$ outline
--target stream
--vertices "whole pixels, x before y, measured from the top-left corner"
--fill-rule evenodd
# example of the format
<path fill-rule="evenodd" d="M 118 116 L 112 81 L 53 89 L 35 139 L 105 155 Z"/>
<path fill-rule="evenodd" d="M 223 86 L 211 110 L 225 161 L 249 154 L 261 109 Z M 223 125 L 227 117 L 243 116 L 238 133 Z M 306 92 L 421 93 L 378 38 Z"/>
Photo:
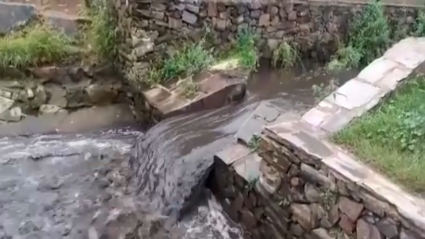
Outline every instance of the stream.
<path fill-rule="evenodd" d="M 79 133 L 6 137 L 0 138 L 0 239 L 40 238 L 44 239 L 69 238 L 95 239 L 136 238 L 157 239 L 174 238 L 197 239 L 201 238 L 228 239 L 243 238 L 243 228 L 229 220 L 219 204 L 203 184 L 213 164 L 213 155 L 235 140 L 233 136 L 246 119 L 263 100 L 268 100 L 286 112 L 301 114 L 316 104 L 311 85 L 327 82 L 332 78 L 322 70 L 306 71 L 316 66 L 305 65 L 290 72 L 273 70 L 266 66 L 260 68 L 249 80 L 247 98 L 242 102 L 211 111 L 205 111 L 164 120 L 145 132 L 136 126 L 116 127 Z M 347 72 L 337 77 L 344 80 L 350 79 L 357 72 Z"/>

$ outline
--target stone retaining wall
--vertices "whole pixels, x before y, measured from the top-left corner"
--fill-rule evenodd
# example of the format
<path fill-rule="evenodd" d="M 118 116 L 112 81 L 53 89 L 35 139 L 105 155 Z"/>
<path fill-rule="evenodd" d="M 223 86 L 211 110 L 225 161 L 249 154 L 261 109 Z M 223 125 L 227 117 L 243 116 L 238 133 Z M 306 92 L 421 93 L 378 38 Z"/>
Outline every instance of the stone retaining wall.
<path fill-rule="evenodd" d="M 232 147 L 216 155 L 216 169 L 212 178 L 212 187 L 220 199 L 232 219 L 242 223 L 248 232 L 246 238 L 297 238 L 340 239 L 344 238 L 371 239 L 395 238 L 400 239 L 416 239 L 425 238 L 425 200 L 407 192 L 364 164 L 354 156 L 327 140 L 327 136 L 340 130 L 352 120 L 378 104 L 382 98 L 391 92 L 419 67 L 425 65 L 425 38 L 408 38 L 396 44 L 381 57 L 373 62 L 356 77 L 346 83 L 305 114 L 301 119 L 290 119 L 264 128 L 257 153 L 240 144 Z"/>
<path fill-rule="evenodd" d="M 0 124 L 8 122 L 18 122 L 25 118 L 26 115 L 33 115 L 37 116 L 58 114 L 65 115 L 78 109 L 96 106 L 103 106 L 120 103 L 124 103 L 131 106 L 133 113 L 137 119 L 142 125 L 147 126 L 154 122 L 153 115 L 153 109 L 147 104 L 142 94 L 133 90 L 128 86 L 124 84 L 122 78 L 114 70 L 112 65 L 108 65 L 95 68 L 90 66 L 71 65 L 55 66 L 57 65 L 30 68 L 26 73 L 16 69 L 11 68 L 4 71 L 5 75 L 0 84 Z"/>
<path fill-rule="evenodd" d="M 157 1 L 147 0 L 115 0 L 115 6 L 117 11 L 119 26 L 118 26 L 122 41 L 120 45 L 120 60 L 123 64 L 129 78 L 135 80 L 145 77 L 148 72 L 150 62 L 173 52 L 182 45 L 182 41 L 187 37 L 199 40 L 205 33 L 205 29 L 210 29 L 209 41 L 219 47 L 230 41 L 234 40 L 237 32 L 244 28 L 250 28 L 260 36 L 259 46 L 263 56 L 270 56 L 270 52 L 277 47 L 282 41 L 296 43 L 303 56 L 315 58 L 323 61 L 329 59 L 336 49 L 338 41 L 344 38 L 348 29 L 348 22 L 355 12 L 359 11 L 364 5 L 365 1 L 310 1 L 213 1 L 171 1 L 161 0 Z M 389 19 L 397 22 L 400 29 L 409 29 L 415 21 L 419 4 L 412 1 L 408 8 L 393 7 L 401 4 L 389 0 L 386 10 Z"/>

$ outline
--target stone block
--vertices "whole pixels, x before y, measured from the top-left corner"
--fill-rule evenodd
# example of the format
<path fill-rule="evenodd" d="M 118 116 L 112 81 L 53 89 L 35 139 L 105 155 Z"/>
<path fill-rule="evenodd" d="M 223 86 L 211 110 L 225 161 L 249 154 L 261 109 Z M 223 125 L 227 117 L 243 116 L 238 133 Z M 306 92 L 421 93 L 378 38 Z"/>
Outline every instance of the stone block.
<path fill-rule="evenodd" d="M 321 102 L 302 116 L 302 119 L 306 122 L 316 127 L 320 125 L 327 119 L 331 117 L 339 111 L 340 111 L 340 107 L 326 101 L 321 101 Z"/>
<path fill-rule="evenodd" d="M 248 155 L 235 162 L 232 166 L 237 173 L 237 174 L 243 178 L 248 182 L 252 182 L 251 181 L 259 178 L 261 174 L 259 169 L 260 167 L 261 158 L 255 153 L 252 153 Z"/>
<path fill-rule="evenodd" d="M 425 43 L 417 38 L 409 37 L 399 42 L 392 47 L 384 54 L 384 58 L 386 58 L 396 62 L 400 63 L 413 70 L 423 62 L 425 61 Z"/>
<path fill-rule="evenodd" d="M 383 235 L 380 232 L 377 227 L 368 223 L 361 219 L 358 219 L 356 227 L 357 239 L 383 239 Z"/>
<path fill-rule="evenodd" d="M 199 6 L 196 6 L 191 4 L 187 4 L 185 8 L 187 10 L 195 14 L 198 14 L 200 9 L 199 10 Z"/>
<path fill-rule="evenodd" d="M 316 236 L 315 237 L 315 238 L 320 239 L 335 239 L 335 237 L 329 234 L 329 233 L 326 229 L 322 228 L 317 228 L 312 231 L 312 235 Z"/>
<path fill-rule="evenodd" d="M 386 238 L 391 239 L 395 239 L 398 237 L 399 233 L 398 227 L 396 225 L 392 220 L 388 218 L 384 218 L 377 223 L 376 226 L 379 230 Z"/>
<path fill-rule="evenodd" d="M 317 227 L 318 223 L 310 208 L 307 204 L 300 204 L 294 203 L 290 205 L 290 210 L 293 215 L 293 219 L 300 224 L 303 228 L 304 229 L 309 232 L 313 229 Z"/>
<path fill-rule="evenodd" d="M 394 90 L 397 86 L 399 82 L 407 78 L 412 71 L 408 69 L 404 68 L 403 69 L 399 68 L 397 68 L 395 69 L 384 76 L 381 80 L 374 84 L 382 88 L 385 88 L 390 90 Z"/>
<path fill-rule="evenodd" d="M 395 69 L 398 65 L 396 62 L 383 58 L 378 58 L 371 63 L 359 73 L 358 78 L 359 78 L 371 84 L 374 84 L 383 78 L 388 73 Z"/>
<path fill-rule="evenodd" d="M 216 2 L 214 1 L 208 1 L 207 12 L 208 12 L 208 16 L 211 17 L 216 17 L 217 15 L 217 11 Z"/>
<path fill-rule="evenodd" d="M 330 178 L 320 173 L 319 171 L 312 167 L 306 164 L 302 163 L 300 169 L 300 175 L 305 179 L 311 183 L 321 185 L 328 189 L 333 191 L 336 190 L 336 186 L 335 181 Z"/>
<path fill-rule="evenodd" d="M 352 233 L 356 226 L 355 222 L 349 219 L 347 215 L 343 214 L 342 214 L 341 218 L 338 224 L 341 229 L 345 232 L 349 234 L 353 234 Z"/>
<path fill-rule="evenodd" d="M 173 18 L 170 17 L 168 21 L 168 27 L 174 29 L 180 29 L 183 25 L 182 21 L 181 19 L 177 19 Z"/>
<path fill-rule="evenodd" d="M 351 221 L 356 221 L 359 217 L 364 207 L 362 204 L 355 202 L 351 200 L 346 197 L 340 197 L 339 206 L 339 210 L 340 208 L 341 212 L 348 216 Z"/>
<path fill-rule="evenodd" d="M 0 34 L 6 34 L 11 30 L 15 29 L 20 26 L 22 26 L 29 22 L 30 20 L 36 16 L 36 10 L 34 6 L 29 4 L 10 3 L 0 2 Z"/>
<path fill-rule="evenodd" d="M 266 27 L 270 25 L 270 14 L 262 14 L 259 19 L 259 24 L 260 28 L 261 26 L 265 26 Z"/>
<path fill-rule="evenodd" d="M 326 98 L 327 101 L 344 108 L 351 110 L 364 106 L 368 103 L 375 97 L 379 94 L 379 88 L 375 86 L 365 83 L 355 79 L 352 79 L 339 88 L 338 90 L 327 97 Z"/>
<path fill-rule="evenodd" d="M 187 23 L 192 25 L 196 24 L 196 23 L 198 19 L 198 18 L 195 14 L 191 13 L 188 11 L 184 11 L 182 16 L 182 20 Z"/>

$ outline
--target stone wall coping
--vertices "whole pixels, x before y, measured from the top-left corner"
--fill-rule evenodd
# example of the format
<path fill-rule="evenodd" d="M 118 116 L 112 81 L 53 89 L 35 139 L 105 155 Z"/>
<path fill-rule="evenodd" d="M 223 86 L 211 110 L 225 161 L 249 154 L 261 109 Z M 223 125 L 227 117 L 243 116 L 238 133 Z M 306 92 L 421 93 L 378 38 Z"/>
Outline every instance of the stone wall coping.
<path fill-rule="evenodd" d="M 376 197 L 384 200 L 395 207 L 399 214 L 419 228 L 425 232 L 425 200 L 407 192 L 397 185 L 393 183 L 381 174 L 377 173 L 361 162 L 353 155 L 325 139 L 319 137 L 313 133 L 306 130 L 309 126 L 300 127 L 300 124 L 307 124 L 299 121 L 292 121 L 266 127 L 263 133 L 269 137 L 285 145 L 290 144 L 312 156 L 328 167 L 335 177 L 344 181 L 353 183 L 359 187 L 371 193 Z"/>
<path fill-rule="evenodd" d="M 399 83 L 405 79 L 423 62 L 425 62 L 425 38 L 417 38 L 409 37 L 396 44 L 385 53 L 382 57 L 375 60 L 360 72 L 357 77 L 347 82 L 328 96 L 317 105 L 302 116 L 302 120 L 330 134 L 334 133 L 340 130 L 355 118 L 361 115 L 378 104 L 381 99 L 396 88 Z"/>
<path fill-rule="evenodd" d="M 306 153 L 311 158 L 308 163 L 316 165 L 325 164 L 336 177 L 348 183 L 354 183 L 360 189 L 371 193 L 377 201 L 383 200 L 393 206 L 403 218 L 420 229 L 422 235 L 425 235 L 425 200 L 407 192 L 384 176 L 374 171 L 351 154 L 330 142 L 325 137 L 340 130 L 356 117 L 360 116 L 379 103 L 382 98 L 392 91 L 420 65 L 425 62 L 425 38 L 415 38 L 409 37 L 399 42 L 387 51 L 382 57 L 377 59 L 360 72 L 357 77 L 349 81 L 328 96 L 315 107 L 302 116 L 302 119 L 290 122 L 286 122 L 264 127 L 263 134 L 290 148 L 295 147 Z M 390 211 L 390 207 L 385 207 L 385 212 Z"/>

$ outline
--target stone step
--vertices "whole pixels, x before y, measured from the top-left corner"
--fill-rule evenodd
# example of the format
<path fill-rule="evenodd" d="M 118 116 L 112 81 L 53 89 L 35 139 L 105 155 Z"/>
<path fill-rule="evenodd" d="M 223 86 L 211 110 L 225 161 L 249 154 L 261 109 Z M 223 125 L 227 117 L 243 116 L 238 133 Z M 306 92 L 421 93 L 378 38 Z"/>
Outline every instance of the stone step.
<path fill-rule="evenodd" d="M 156 85 L 155 87 L 143 92 L 143 94 L 146 98 L 149 103 L 155 108 L 159 110 L 163 115 L 167 115 L 167 114 L 183 107 L 189 102 L 185 99 L 172 92 L 163 86 L 161 85 Z"/>

